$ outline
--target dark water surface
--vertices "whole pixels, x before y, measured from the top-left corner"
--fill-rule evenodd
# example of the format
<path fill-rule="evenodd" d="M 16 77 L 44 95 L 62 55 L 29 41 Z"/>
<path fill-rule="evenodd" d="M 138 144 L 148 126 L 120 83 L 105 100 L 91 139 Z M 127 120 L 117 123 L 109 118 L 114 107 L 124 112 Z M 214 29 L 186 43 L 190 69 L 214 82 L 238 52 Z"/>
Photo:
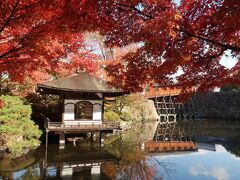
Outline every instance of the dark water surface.
<path fill-rule="evenodd" d="M 193 180 L 197 179 L 201 180 L 210 179 L 224 180 L 231 179 L 236 180 L 240 179 L 240 124 L 238 121 L 224 120 L 195 120 L 193 121 L 183 121 L 178 123 L 179 129 L 187 134 L 191 134 L 192 138 L 196 141 L 197 149 L 190 151 L 186 150 L 180 151 L 158 152 L 148 152 L 143 150 L 137 146 L 129 143 L 120 142 L 116 142 L 110 146 L 101 147 L 97 146 L 91 146 L 88 144 L 80 143 L 75 147 L 72 143 L 67 144 L 64 150 L 59 150 L 58 145 L 49 145 L 46 152 L 45 146 L 40 147 L 35 150 L 30 152 L 23 156 L 14 159 L 0 158 L 0 179 L 78 179 L 82 180 L 116 179 L 170 179 L 177 179 L 184 180 L 189 179 Z"/>

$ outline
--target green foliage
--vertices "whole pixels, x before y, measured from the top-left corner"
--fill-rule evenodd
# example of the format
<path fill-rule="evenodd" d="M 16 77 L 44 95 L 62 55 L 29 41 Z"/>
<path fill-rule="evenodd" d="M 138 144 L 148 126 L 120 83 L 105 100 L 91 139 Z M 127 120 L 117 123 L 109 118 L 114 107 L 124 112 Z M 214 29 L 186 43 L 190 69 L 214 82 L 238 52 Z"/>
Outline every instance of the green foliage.
<path fill-rule="evenodd" d="M 104 120 L 111 121 L 115 121 L 120 120 L 120 118 L 118 114 L 110 110 L 105 112 L 104 113 Z"/>
<path fill-rule="evenodd" d="M 126 121 L 131 121 L 133 118 L 129 112 L 122 112 L 120 115 L 121 120 Z"/>
<path fill-rule="evenodd" d="M 140 94 L 129 94 L 131 95 L 126 95 L 119 97 L 117 97 L 115 101 L 109 102 L 106 106 L 106 112 L 104 113 L 108 112 L 107 116 L 109 113 L 109 112 L 117 114 L 120 118 L 121 120 L 126 121 L 130 121 L 146 119 L 147 116 L 150 111 L 147 103 L 147 99 Z"/>
<path fill-rule="evenodd" d="M 61 114 L 59 111 L 59 101 L 58 96 L 52 95 L 42 95 L 34 93 L 29 93 L 27 97 L 25 97 L 27 100 L 27 104 L 31 104 L 32 110 L 31 119 L 37 124 L 38 124 L 40 129 L 44 129 L 44 122 L 46 117 L 50 119 L 52 121 L 59 121 L 60 118 L 61 120 Z"/>
<path fill-rule="evenodd" d="M 120 115 L 124 109 L 124 107 L 125 107 L 131 104 L 131 100 L 129 99 L 129 95 L 123 95 L 125 96 L 116 97 L 115 101 L 111 102 L 110 103 L 108 107 L 107 106 L 107 111 L 111 111 L 115 112 Z"/>
<path fill-rule="evenodd" d="M 0 108 L 0 146 L 1 146 L 13 153 L 19 153 L 25 148 L 29 148 L 37 146 L 40 144 L 39 139 L 41 135 L 41 132 L 32 120 L 30 119 L 32 111 L 30 105 L 25 105 L 23 100 L 16 96 L 0 96 L 0 100 L 2 100 L 5 104 L 1 110 Z"/>
<path fill-rule="evenodd" d="M 222 87 L 221 87 L 220 91 L 240 91 L 240 85 L 238 84 L 228 84 L 226 85 Z"/>
<path fill-rule="evenodd" d="M 23 155 L 16 158 L 6 157 L 2 158 L 0 161 L 0 171 L 6 172 L 6 171 L 10 172 L 8 171 L 17 171 L 17 170 L 25 168 L 31 165 L 36 160 L 32 155 L 32 153 L 30 157 L 28 152 L 26 155 Z"/>

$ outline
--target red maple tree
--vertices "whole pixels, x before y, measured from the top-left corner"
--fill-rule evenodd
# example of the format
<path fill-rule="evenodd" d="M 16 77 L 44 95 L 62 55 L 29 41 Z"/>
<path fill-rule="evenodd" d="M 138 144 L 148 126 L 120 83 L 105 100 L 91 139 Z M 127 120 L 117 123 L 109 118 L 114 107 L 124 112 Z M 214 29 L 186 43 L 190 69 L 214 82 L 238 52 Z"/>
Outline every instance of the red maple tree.
<path fill-rule="evenodd" d="M 225 68 L 220 62 L 221 57 L 227 52 L 233 57 L 239 59 L 240 43 L 239 35 L 240 25 L 239 19 L 240 11 L 240 2 L 235 0 L 201 0 L 197 1 L 191 0 L 182 0 L 179 6 L 175 5 L 173 1 L 155 1 L 148 0 L 144 1 L 114 1 L 118 9 L 113 11 L 114 27 L 118 27 L 106 33 L 109 45 L 116 44 L 122 46 L 130 42 L 138 43 L 142 46 L 136 52 L 130 53 L 123 57 L 121 62 L 108 66 L 109 75 L 113 77 L 112 83 L 131 91 L 141 91 L 147 83 L 156 83 L 163 86 L 181 85 L 185 89 L 189 89 L 194 86 L 199 90 L 204 91 L 217 87 L 230 82 L 239 82 L 239 61 L 233 68 L 229 69 Z M 177 73 L 180 68 L 183 73 L 175 79 L 173 76 Z"/>
<path fill-rule="evenodd" d="M 132 91 L 141 91 L 146 83 L 156 83 L 163 86 L 170 86 L 176 84 L 180 84 L 184 87 L 196 86 L 200 90 L 210 89 L 226 83 L 239 81 L 239 63 L 229 70 L 219 63 L 221 58 L 227 51 L 238 60 L 240 51 L 239 28 L 240 2 L 236 0 L 182 0 L 178 6 L 172 0 L 130 0 L 58 0 L 54 1 L 44 0 L 7 0 L 0 3 L 0 72 L 7 72 L 12 79 L 20 79 L 30 72 L 39 68 L 52 71 L 68 64 L 62 60 L 72 53 L 78 56 L 83 43 L 83 33 L 87 31 L 97 31 L 104 36 L 105 44 L 110 47 L 123 47 L 130 44 L 135 43 L 141 46 L 137 51 L 128 53 L 118 62 L 108 66 L 108 72 L 114 85 Z M 184 72 L 175 81 L 173 75 L 180 69 Z M 85 54 L 82 58 L 88 59 L 89 56 Z"/>
<path fill-rule="evenodd" d="M 72 72 L 75 69 L 84 69 L 91 72 L 95 70 L 94 62 L 95 56 L 89 52 L 85 50 L 83 32 L 85 31 L 80 22 L 84 20 L 84 13 L 77 15 L 74 8 L 78 8 L 77 3 L 71 2 L 64 0 L 51 1 L 47 0 L 6 0 L 0 2 L 0 73 L 8 76 L 12 81 L 22 81 L 27 77 L 31 76 L 31 73 L 35 71 L 40 71 L 54 74 L 59 73 L 63 74 Z M 82 11 L 78 9 L 79 14 Z"/>

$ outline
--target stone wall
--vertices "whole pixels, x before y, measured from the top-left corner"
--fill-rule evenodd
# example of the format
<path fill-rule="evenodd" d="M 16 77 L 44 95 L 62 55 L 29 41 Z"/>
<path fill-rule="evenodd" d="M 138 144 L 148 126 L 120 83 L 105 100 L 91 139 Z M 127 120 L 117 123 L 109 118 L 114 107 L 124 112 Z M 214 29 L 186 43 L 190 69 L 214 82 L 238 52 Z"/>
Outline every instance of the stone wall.
<path fill-rule="evenodd" d="M 195 95 L 193 99 L 194 105 L 195 103 L 195 108 L 197 115 L 197 117 L 204 118 L 220 118 L 227 119 L 240 119 L 240 92 L 210 92 L 210 93 L 203 95 Z"/>

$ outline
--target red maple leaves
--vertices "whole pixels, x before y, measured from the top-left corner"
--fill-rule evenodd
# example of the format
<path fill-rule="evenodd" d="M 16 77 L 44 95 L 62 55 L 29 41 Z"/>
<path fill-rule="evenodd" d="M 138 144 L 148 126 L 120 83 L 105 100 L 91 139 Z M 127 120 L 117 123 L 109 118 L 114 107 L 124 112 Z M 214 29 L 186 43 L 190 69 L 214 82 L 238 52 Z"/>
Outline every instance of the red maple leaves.
<path fill-rule="evenodd" d="M 0 102 L 0 110 L 4 105 L 4 103 L 1 99 Z"/>
<path fill-rule="evenodd" d="M 163 86 L 180 85 L 184 87 L 197 87 L 201 90 L 211 89 L 229 82 L 239 82 L 239 63 L 231 69 L 225 68 L 220 62 L 221 57 L 227 52 L 238 59 L 240 50 L 239 32 L 240 28 L 240 2 L 233 0 L 202 0 L 198 1 L 190 0 L 182 0 L 179 6 L 175 5 L 173 1 L 129 0 L 73 0 L 69 1 L 65 0 L 50 1 L 46 0 L 7 0 L 0 3 L 0 72 L 8 74 L 11 79 L 20 81 L 33 71 L 60 72 L 65 73 L 65 70 L 70 72 L 79 68 L 89 71 L 96 69 L 94 55 L 90 52 L 85 51 L 83 33 L 88 32 L 98 32 L 104 36 L 105 44 L 112 48 L 125 46 L 134 43 L 140 46 L 138 50 L 127 54 L 119 61 L 109 65 L 107 69 L 113 84 L 131 91 L 141 91 L 149 83 L 156 83 Z M 183 75 L 173 78 L 180 68 Z"/>
<path fill-rule="evenodd" d="M 149 83 L 156 83 L 162 86 L 167 86 L 180 85 L 185 89 L 190 89 L 197 86 L 198 90 L 204 91 L 218 87 L 226 83 L 233 82 L 239 82 L 239 63 L 232 69 L 225 68 L 220 62 L 221 57 L 227 52 L 238 59 L 240 50 L 239 27 L 240 4 L 239 1 L 226 0 L 220 1 L 214 0 L 188 1 L 181 1 L 180 6 L 174 6 L 172 2 L 168 1 L 141 1 L 140 6 L 136 11 L 136 6 L 132 6 L 130 2 L 120 6 L 127 11 L 131 10 L 134 14 L 129 19 L 121 17 L 116 22 L 124 21 L 128 26 L 125 31 L 121 29 L 112 31 L 110 37 L 112 42 L 114 37 L 118 37 L 122 31 L 124 38 L 120 40 L 122 46 L 127 42 L 135 42 L 141 45 L 137 52 L 126 55 L 119 64 L 110 66 L 108 70 L 109 75 L 113 77 L 113 81 L 118 85 L 121 78 L 124 81 L 123 88 L 131 91 L 140 91 Z M 175 77 L 178 72 L 180 68 L 183 74 Z M 230 56 L 229 61 L 232 61 Z"/>
<path fill-rule="evenodd" d="M 81 68 L 93 71 L 95 67 L 91 64 L 93 59 L 91 54 L 86 52 L 84 54 L 79 51 L 84 49 L 84 39 L 83 34 L 84 30 L 80 29 L 77 25 L 78 21 L 82 21 L 84 16 L 79 9 L 75 7 L 73 1 L 70 5 L 68 1 L 60 0 L 56 1 L 22 0 L 7 0 L 0 3 L 1 10 L 0 21 L 0 73 L 6 73 L 13 81 L 21 81 L 25 79 L 25 77 L 31 75 L 31 72 L 40 71 L 51 73 L 61 73 L 62 69 L 71 71 L 74 66 L 76 69 Z M 69 58 L 69 54 L 73 54 L 78 57 L 78 61 L 75 59 Z M 76 14 L 76 8 L 81 15 Z M 73 60 L 75 65 L 70 65 L 72 60 Z"/>

